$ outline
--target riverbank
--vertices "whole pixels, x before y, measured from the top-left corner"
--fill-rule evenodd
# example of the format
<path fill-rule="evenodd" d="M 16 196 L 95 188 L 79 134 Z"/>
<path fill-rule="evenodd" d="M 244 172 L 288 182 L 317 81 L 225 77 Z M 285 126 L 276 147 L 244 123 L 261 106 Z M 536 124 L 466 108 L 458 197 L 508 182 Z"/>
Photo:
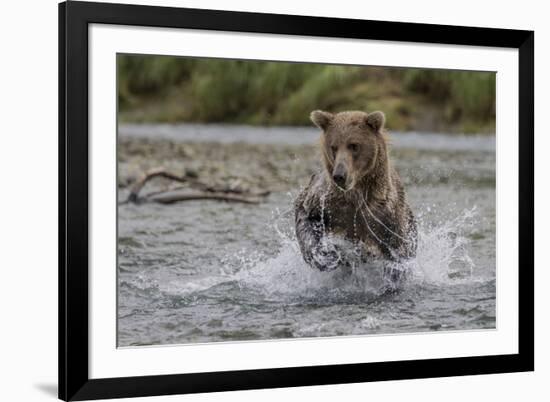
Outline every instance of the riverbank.
<path fill-rule="evenodd" d="M 387 124 L 390 130 L 459 133 L 495 133 L 495 73 L 486 72 L 311 64 L 213 59 L 198 59 L 181 57 L 120 55 L 118 59 L 118 93 L 120 122 L 129 123 L 225 123 L 261 126 L 310 126 L 309 115 L 312 110 L 322 109 L 334 112 L 345 110 L 385 111 L 387 117 Z"/>
<path fill-rule="evenodd" d="M 195 177 L 208 184 L 216 187 L 225 186 L 245 191 L 283 191 L 297 186 L 312 175 L 318 166 L 318 154 L 315 145 L 281 145 L 238 143 L 223 144 L 212 142 L 178 142 L 167 140 L 153 140 L 141 138 L 121 138 L 118 145 L 119 188 L 125 188 L 135 181 L 140 174 L 152 168 L 161 166 L 176 175 Z M 175 183 L 159 178 L 153 184 L 158 189 Z"/>
<path fill-rule="evenodd" d="M 118 151 L 118 187 L 124 190 L 144 172 L 160 166 L 177 175 L 194 177 L 213 187 L 227 187 L 244 191 L 259 192 L 295 191 L 307 183 L 312 174 L 320 169 L 320 158 L 318 144 L 319 132 L 313 129 L 281 127 L 268 129 L 243 126 L 202 125 L 120 125 L 119 130 Z M 425 185 L 451 182 L 455 185 L 479 185 L 483 183 L 494 183 L 494 164 L 495 138 L 484 136 L 454 136 L 425 133 L 395 133 L 390 136 L 392 159 L 406 185 Z M 160 178 L 147 185 L 155 190 L 161 190 L 178 184 Z M 419 158 L 425 161 L 421 166 L 410 164 Z M 477 166 L 475 173 L 470 167 L 473 163 Z M 487 155 L 480 160 L 480 155 Z"/>

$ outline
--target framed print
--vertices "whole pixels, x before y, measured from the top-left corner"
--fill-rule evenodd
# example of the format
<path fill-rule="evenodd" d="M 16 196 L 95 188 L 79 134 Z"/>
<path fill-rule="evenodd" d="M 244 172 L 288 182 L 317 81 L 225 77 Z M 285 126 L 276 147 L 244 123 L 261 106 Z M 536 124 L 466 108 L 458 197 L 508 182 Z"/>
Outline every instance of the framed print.
<path fill-rule="evenodd" d="M 59 5 L 59 397 L 65 401 L 527 371 L 534 370 L 533 245 L 534 32 L 527 31 L 68 1 Z"/>

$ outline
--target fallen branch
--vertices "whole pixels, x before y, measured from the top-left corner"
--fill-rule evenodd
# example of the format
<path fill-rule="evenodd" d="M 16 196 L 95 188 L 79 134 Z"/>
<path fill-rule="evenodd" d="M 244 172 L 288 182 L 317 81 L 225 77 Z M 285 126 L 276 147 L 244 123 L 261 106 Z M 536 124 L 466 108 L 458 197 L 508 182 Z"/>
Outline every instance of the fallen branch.
<path fill-rule="evenodd" d="M 155 202 L 165 204 L 170 204 L 181 201 L 200 200 L 214 200 L 252 204 L 257 204 L 261 201 L 257 198 L 269 195 L 270 191 L 263 191 L 255 193 L 246 193 L 239 189 L 226 188 L 221 189 L 210 186 L 197 180 L 196 178 L 188 176 L 179 176 L 167 171 L 161 167 L 151 169 L 142 174 L 130 188 L 130 192 L 126 200 L 118 204 L 134 203 Z M 149 180 L 160 177 L 178 182 L 188 184 L 190 187 L 201 190 L 199 192 L 191 193 L 184 191 L 165 190 L 152 192 L 142 197 L 138 194 Z"/>
<path fill-rule="evenodd" d="M 187 183 L 189 181 L 187 177 L 178 176 L 169 172 L 165 171 L 164 168 L 161 167 L 157 168 L 151 169 L 141 175 L 135 183 L 131 186 L 127 201 L 128 202 L 137 203 L 139 198 L 138 194 L 147 182 L 154 178 L 158 177 L 162 177 L 183 183 Z"/>
<path fill-rule="evenodd" d="M 256 204 L 261 203 L 259 199 L 252 198 L 234 194 L 218 193 L 204 192 L 200 193 L 178 192 L 171 192 L 173 193 L 158 194 L 154 196 L 147 198 L 147 201 L 165 204 L 170 204 L 181 201 L 200 200 L 216 200 L 232 202 L 237 202 L 251 204 Z"/>

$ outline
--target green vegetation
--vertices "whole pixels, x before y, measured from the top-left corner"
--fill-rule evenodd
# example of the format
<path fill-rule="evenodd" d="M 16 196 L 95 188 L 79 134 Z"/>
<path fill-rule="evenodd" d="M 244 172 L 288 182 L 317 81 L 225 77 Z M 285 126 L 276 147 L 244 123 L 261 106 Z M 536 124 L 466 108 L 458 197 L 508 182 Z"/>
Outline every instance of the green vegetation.
<path fill-rule="evenodd" d="M 309 113 L 316 108 L 335 112 L 343 110 L 382 110 L 387 114 L 388 127 L 393 130 L 420 130 L 477 133 L 495 132 L 495 73 L 403 68 L 368 67 L 213 59 L 201 59 L 159 56 L 118 55 L 118 74 L 120 118 L 122 122 L 215 122 L 266 125 L 309 125 Z"/>

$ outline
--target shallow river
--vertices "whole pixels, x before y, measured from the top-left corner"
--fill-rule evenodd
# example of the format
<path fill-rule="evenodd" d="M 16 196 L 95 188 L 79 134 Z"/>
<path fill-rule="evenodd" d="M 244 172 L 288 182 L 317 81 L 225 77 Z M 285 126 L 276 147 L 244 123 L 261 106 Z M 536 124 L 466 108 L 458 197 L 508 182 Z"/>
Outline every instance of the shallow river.
<path fill-rule="evenodd" d="M 393 133 L 393 158 L 406 186 L 410 202 L 417 216 L 420 230 L 418 256 L 406 266 L 410 274 L 398 293 L 381 295 L 384 280 L 378 267 L 361 266 L 327 273 L 314 271 L 303 262 L 294 236 L 292 201 L 299 190 L 298 186 L 274 192 L 259 206 L 207 201 L 192 201 L 166 206 L 157 204 L 119 205 L 118 346 L 195 343 L 283 338 L 398 333 L 450 330 L 468 330 L 495 327 L 495 138 L 490 136 L 469 137 L 416 133 Z M 212 126 L 125 125 L 119 129 L 120 139 L 149 138 L 194 144 L 204 142 L 220 147 L 236 142 L 267 144 L 274 147 L 301 146 L 314 143 L 318 135 L 315 130 L 296 128 L 264 129 L 260 128 Z M 242 155 L 244 164 L 256 155 Z"/>

